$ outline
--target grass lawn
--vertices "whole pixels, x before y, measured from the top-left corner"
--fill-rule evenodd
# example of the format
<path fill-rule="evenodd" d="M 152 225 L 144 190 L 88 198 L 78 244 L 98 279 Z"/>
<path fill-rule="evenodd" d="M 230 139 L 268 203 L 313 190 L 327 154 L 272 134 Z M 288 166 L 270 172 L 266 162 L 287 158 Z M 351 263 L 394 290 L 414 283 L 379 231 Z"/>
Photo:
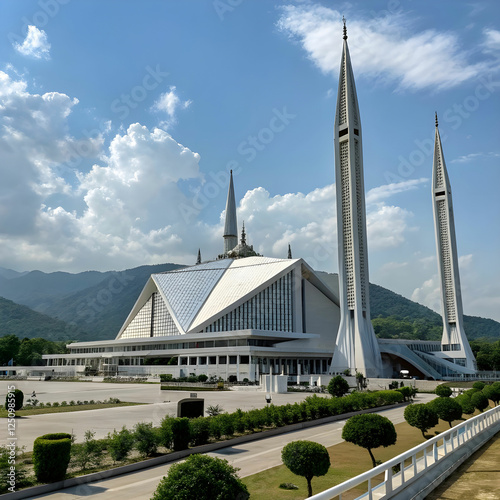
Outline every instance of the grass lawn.
<path fill-rule="evenodd" d="M 302 500 L 307 497 L 307 484 L 305 478 L 293 474 L 285 466 L 281 465 L 241 479 L 247 486 L 252 498 L 271 498 L 275 500 Z M 341 483 L 372 468 L 372 464 L 367 450 L 350 443 L 343 442 L 328 449 L 330 455 L 331 467 L 328 473 L 324 476 L 313 478 L 312 483 L 313 493 L 317 493 Z M 424 441 L 422 433 L 417 429 L 405 423 L 395 425 L 398 438 L 395 445 L 385 448 L 379 448 L 372 450 L 376 460 L 384 462 L 416 446 Z M 440 421 L 439 425 L 430 430 L 428 437 L 432 437 L 436 434 L 450 429 L 448 423 Z M 355 498 L 367 491 L 359 487 L 342 496 L 342 500 L 347 500 Z M 279 488 L 280 483 L 292 483 L 300 488 L 296 490 L 284 490 Z M 462 421 L 457 421 L 452 424 L 456 425 Z M 380 482 L 384 479 L 381 475 Z"/>
<path fill-rule="evenodd" d="M 148 403 L 122 402 L 120 403 L 109 403 L 79 405 L 37 408 L 25 410 L 18 410 L 15 416 L 20 417 L 52 413 L 58 413 L 91 410 L 118 407 L 139 405 Z M 8 414 L 7 410 L 3 406 L 0 409 L 0 418 L 7 418 Z"/>

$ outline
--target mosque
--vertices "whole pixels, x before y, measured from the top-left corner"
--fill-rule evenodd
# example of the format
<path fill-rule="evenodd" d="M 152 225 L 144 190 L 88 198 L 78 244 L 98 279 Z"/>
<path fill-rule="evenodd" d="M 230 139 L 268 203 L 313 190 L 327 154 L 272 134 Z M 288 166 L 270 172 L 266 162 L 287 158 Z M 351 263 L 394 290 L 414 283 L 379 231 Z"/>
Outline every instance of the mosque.
<path fill-rule="evenodd" d="M 244 226 L 238 243 L 237 217 L 232 172 L 230 177 L 225 217 L 223 251 L 216 260 L 203 263 L 199 252 L 197 265 L 151 275 L 115 339 L 107 341 L 81 342 L 68 345 L 69 355 L 43 355 L 46 365 L 56 373 L 77 375 L 89 367 L 104 375 L 149 375 L 169 373 L 176 377 L 204 374 L 227 380 L 230 376 L 239 381 L 259 381 L 262 374 L 283 374 L 291 377 L 361 372 L 369 378 L 393 377 L 406 370 L 413 376 L 425 379 L 447 379 L 474 377 L 476 371 L 475 360 L 464 332 L 450 182 L 447 173 L 436 119 L 432 193 L 439 271 L 441 276 L 443 329 L 442 342 L 376 339 L 370 319 L 368 257 L 364 189 L 361 121 L 347 41 L 345 22 L 334 130 L 336 178 L 339 275 L 321 276 L 301 258 L 293 258 L 289 247 L 288 258 L 278 259 L 258 255 L 247 242 Z"/>

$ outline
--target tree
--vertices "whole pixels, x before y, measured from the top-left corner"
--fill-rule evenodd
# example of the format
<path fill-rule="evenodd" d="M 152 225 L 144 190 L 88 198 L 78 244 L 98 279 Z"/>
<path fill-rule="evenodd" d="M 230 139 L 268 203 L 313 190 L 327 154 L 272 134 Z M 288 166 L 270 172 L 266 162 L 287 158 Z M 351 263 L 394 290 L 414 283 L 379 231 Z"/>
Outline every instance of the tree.
<path fill-rule="evenodd" d="M 347 420 L 342 432 L 342 438 L 347 441 L 367 449 L 372 460 L 373 468 L 377 465 L 371 450 L 380 446 L 387 447 L 396 443 L 397 435 L 395 428 L 391 421 L 385 417 L 377 414 L 360 414 L 352 417 Z"/>
<path fill-rule="evenodd" d="M 10 360 L 16 357 L 20 345 L 20 341 L 16 335 L 11 334 L 0 338 L 0 366 L 7 365 Z"/>
<path fill-rule="evenodd" d="M 482 391 L 481 391 L 474 393 L 471 397 L 471 402 L 474 406 L 476 408 L 481 412 L 482 412 L 487 408 L 489 407 L 489 401 L 488 399 Z"/>
<path fill-rule="evenodd" d="M 485 386 L 482 391 L 485 396 L 490 400 L 494 402 L 495 405 L 499 405 L 498 404 L 500 400 L 500 382 L 496 382 L 492 384 Z"/>
<path fill-rule="evenodd" d="M 170 469 L 167 475 L 160 482 L 151 500 L 245 500 L 249 498 L 247 487 L 239 478 L 237 474 L 238 469 L 232 466 L 225 460 L 204 455 L 195 454 L 188 457 L 184 462 L 175 464 Z"/>
<path fill-rule="evenodd" d="M 480 391 L 487 385 L 485 383 L 480 381 L 477 381 L 473 383 L 472 388 L 477 390 Z"/>
<path fill-rule="evenodd" d="M 411 404 L 404 409 L 404 418 L 409 425 L 417 428 L 421 431 L 424 438 L 425 438 L 425 432 L 439 423 L 439 419 L 437 413 L 430 407 L 425 404 Z"/>
<path fill-rule="evenodd" d="M 321 476 L 325 475 L 330 467 L 330 458 L 327 449 L 322 445 L 316 442 L 301 440 L 303 441 L 294 441 L 286 445 L 283 449 L 281 455 L 283 463 L 292 473 L 305 477 L 307 481 L 308 493 L 308 497 L 312 496 L 312 488 L 311 481 L 314 476 Z"/>
<path fill-rule="evenodd" d="M 460 395 L 455 398 L 455 401 L 461 405 L 462 411 L 463 414 L 470 415 L 474 413 L 476 408 L 475 407 L 472 403 L 471 400 L 471 396 L 465 393 Z"/>
<path fill-rule="evenodd" d="M 342 376 L 338 375 L 331 379 L 328 385 L 327 390 L 332 396 L 337 397 L 341 397 L 349 392 L 349 384 Z"/>
<path fill-rule="evenodd" d="M 435 394 L 439 396 L 440 397 L 450 397 L 452 393 L 452 391 L 450 387 L 444 384 L 440 384 L 442 385 L 438 385 L 435 390 Z"/>
<path fill-rule="evenodd" d="M 452 421 L 461 419 L 462 415 L 462 408 L 460 404 L 454 399 L 446 397 L 439 397 L 428 403 L 431 407 L 437 414 L 440 419 L 445 421 L 449 423 L 450 429 L 452 426 Z"/>

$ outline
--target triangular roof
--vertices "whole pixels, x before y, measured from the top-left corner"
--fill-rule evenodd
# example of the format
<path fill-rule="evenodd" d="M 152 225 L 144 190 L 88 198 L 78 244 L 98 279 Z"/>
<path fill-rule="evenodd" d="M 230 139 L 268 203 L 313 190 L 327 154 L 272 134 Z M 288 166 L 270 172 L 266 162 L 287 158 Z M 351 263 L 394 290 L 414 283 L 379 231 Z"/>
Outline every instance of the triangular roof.
<path fill-rule="evenodd" d="M 240 259 L 224 259 L 184 268 L 173 271 L 151 275 L 117 337 L 117 339 L 154 292 L 159 292 L 180 333 L 191 333 L 200 331 L 214 321 L 248 300 L 266 288 L 272 283 L 294 269 L 300 278 L 307 279 L 338 306 L 339 300 L 331 290 L 302 259 L 276 259 L 257 256 Z"/>

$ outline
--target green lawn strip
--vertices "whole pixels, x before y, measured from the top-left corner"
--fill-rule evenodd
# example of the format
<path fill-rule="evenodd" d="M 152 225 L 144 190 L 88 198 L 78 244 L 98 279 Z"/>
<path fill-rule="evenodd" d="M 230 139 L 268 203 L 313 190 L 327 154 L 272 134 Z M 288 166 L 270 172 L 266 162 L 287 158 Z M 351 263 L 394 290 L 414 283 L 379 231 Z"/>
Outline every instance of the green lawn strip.
<path fill-rule="evenodd" d="M 271 498 L 278 500 L 284 499 L 295 500 L 301 500 L 307 497 L 307 486 L 305 478 L 293 474 L 285 466 L 281 465 L 241 479 L 247 486 L 252 498 Z M 371 469 L 372 467 L 368 451 L 351 443 L 343 442 L 328 448 L 332 465 L 326 476 L 314 477 L 312 481 L 313 493 L 318 493 L 334 486 Z M 424 442 L 421 432 L 405 422 L 395 425 L 398 437 L 396 444 L 386 448 L 379 448 L 372 450 L 376 460 L 384 462 Z M 355 498 L 366 492 L 366 483 L 341 496 L 343 500 Z M 439 425 L 430 430 L 428 436 L 431 437 L 450 428 L 447 422 L 440 421 Z M 299 490 L 284 490 L 279 488 L 280 483 L 292 483 L 298 486 Z M 379 482 L 383 482 L 383 475 L 380 475 Z M 458 425 L 462 421 L 455 421 L 453 425 Z"/>
<path fill-rule="evenodd" d="M 25 410 L 19 410 L 16 412 L 16 416 L 21 417 L 36 415 L 53 413 L 72 412 L 89 410 L 104 409 L 118 407 L 141 405 L 149 403 L 123 402 L 119 403 L 107 404 L 93 404 L 73 405 L 53 407 L 36 408 Z M 7 418 L 7 412 L 4 408 L 0 408 L 0 418 Z"/>

